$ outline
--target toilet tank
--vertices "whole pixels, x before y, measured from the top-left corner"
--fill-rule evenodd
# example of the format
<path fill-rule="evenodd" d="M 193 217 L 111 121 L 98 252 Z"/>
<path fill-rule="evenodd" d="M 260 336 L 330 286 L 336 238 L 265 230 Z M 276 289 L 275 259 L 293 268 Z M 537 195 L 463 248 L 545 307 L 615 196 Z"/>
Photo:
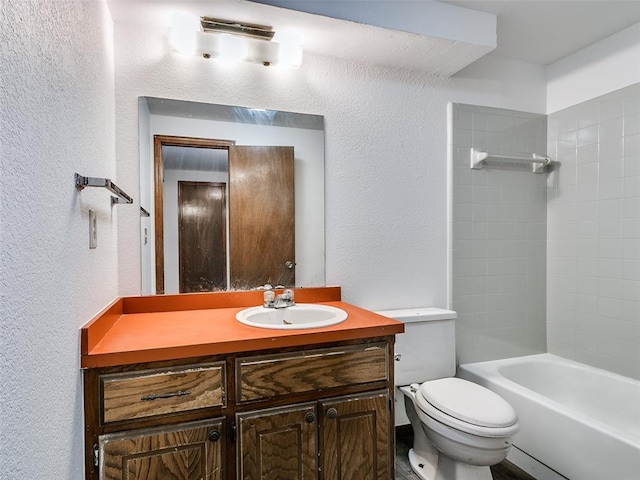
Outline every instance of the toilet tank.
<path fill-rule="evenodd" d="M 396 386 L 408 385 L 412 383 L 421 383 L 428 380 L 455 376 L 456 369 L 455 338 L 455 324 L 456 312 L 444 309 L 431 307 L 415 308 L 379 311 L 375 313 L 403 322 L 405 326 L 405 333 L 396 335 L 394 381 Z"/>

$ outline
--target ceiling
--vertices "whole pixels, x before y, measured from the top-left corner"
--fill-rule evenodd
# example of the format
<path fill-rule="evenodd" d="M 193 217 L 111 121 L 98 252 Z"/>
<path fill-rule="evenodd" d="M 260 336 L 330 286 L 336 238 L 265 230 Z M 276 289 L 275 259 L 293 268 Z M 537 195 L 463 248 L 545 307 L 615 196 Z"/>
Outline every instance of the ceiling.
<path fill-rule="evenodd" d="M 107 0 L 115 22 L 153 25 L 159 28 L 166 28 L 166 17 L 169 12 L 178 10 L 201 16 L 211 16 L 240 22 L 272 25 L 277 30 L 281 28 L 296 28 L 304 33 L 304 50 L 318 55 L 329 56 L 392 67 L 429 72 L 448 77 L 487 53 L 542 65 L 552 63 L 640 21 L 640 0 L 438 0 L 442 3 L 497 15 L 497 47 L 493 50 L 485 45 L 473 45 L 376 26 L 375 21 L 365 24 L 267 5 L 268 0 L 258 3 L 242 0 Z M 399 9 L 401 3 L 410 6 L 435 0 L 344 0 L 320 0 L 311 2 L 318 9 L 324 4 L 334 12 L 340 9 L 339 2 L 360 8 L 387 3 L 387 8 Z M 385 25 L 383 18 L 378 25 Z M 401 18 L 403 11 L 395 15 Z"/>

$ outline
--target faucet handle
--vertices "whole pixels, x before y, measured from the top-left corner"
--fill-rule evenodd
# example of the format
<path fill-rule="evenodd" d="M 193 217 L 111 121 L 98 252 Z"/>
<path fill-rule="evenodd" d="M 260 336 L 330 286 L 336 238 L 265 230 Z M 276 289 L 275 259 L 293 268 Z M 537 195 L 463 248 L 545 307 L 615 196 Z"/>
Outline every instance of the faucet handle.
<path fill-rule="evenodd" d="M 268 290 L 263 293 L 263 306 L 266 308 L 272 307 L 274 304 L 275 297 L 275 293 L 271 290 Z"/>
<path fill-rule="evenodd" d="M 289 300 L 293 301 L 294 299 L 294 291 L 290 289 L 285 289 L 283 292 L 283 296 Z"/>
<path fill-rule="evenodd" d="M 282 307 L 290 307 L 295 305 L 294 294 L 293 290 L 289 289 L 285 289 L 282 294 L 276 297 L 276 308 L 278 308 L 278 304 Z M 280 305 L 279 301 L 281 302 Z"/>

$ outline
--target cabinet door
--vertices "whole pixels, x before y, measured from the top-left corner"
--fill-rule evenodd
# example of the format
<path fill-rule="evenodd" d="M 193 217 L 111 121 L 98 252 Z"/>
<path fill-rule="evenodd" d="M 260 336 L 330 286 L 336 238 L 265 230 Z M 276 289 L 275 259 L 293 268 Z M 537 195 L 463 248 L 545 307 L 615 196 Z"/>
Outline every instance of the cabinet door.
<path fill-rule="evenodd" d="M 317 435 L 316 402 L 287 407 L 268 409 L 252 412 L 237 414 L 238 438 L 237 458 L 238 464 L 238 480 L 306 480 L 317 479 Z"/>
<path fill-rule="evenodd" d="M 322 478 L 326 480 L 349 480 L 362 479 L 391 480 L 393 468 L 393 458 L 391 454 L 393 443 L 390 433 L 390 410 L 388 393 L 386 390 L 354 396 L 349 396 L 320 401 L 320 455 Z"/>
<path fill-rule="evenodd" d="M 217 419 L 198 422 L 186 423 L 175 426 L 135 430 L 99 436 L 99 480 L 158 480 L 163 479 L 186 480 L 224 480 L 223 464 L 224 460 L 224 419 Z"/>

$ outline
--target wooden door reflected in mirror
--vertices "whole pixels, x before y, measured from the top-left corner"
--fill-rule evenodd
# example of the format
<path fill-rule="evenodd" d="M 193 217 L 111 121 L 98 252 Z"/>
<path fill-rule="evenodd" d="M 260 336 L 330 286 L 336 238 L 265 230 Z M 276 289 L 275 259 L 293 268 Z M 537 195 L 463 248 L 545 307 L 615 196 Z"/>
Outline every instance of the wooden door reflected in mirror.
<path fill-rule="evenodd" d="M 273 147 L 259 146 L 231 146 L 229 150 L 230 237 L 230 272 L 232 289 L 249 289 L 267 283 L 272 285 L 295 286 L 295 222 L 294 199 L 294 147 L 277 146 Z"/>
<path fill-rule="evenodd" d="M 226 232 L 226 214 L 227 210 L 226 197 L 226 183 L 178 181 L 178 241 L 179 263 L 179 293 L 217 291 L 227 289 Z"/>

